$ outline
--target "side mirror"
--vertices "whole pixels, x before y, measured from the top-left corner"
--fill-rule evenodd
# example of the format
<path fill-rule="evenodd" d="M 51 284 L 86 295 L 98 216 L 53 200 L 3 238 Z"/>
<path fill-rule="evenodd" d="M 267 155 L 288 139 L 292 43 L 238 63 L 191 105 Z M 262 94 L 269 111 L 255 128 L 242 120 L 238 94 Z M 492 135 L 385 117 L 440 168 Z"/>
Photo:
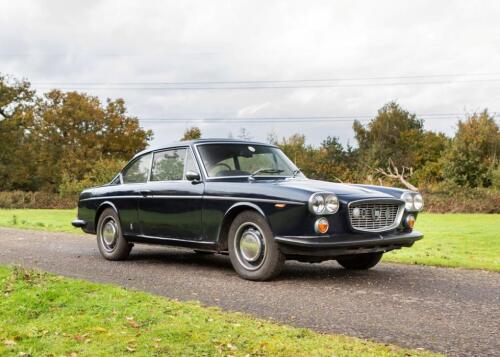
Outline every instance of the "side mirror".
<path fill-rule="evenodd" d="M 185 175 L 187 180 L 194 182 L 199 182 L 201 180 L 200 175 L 199 173 L 192 171 L 187 171 Z"/>

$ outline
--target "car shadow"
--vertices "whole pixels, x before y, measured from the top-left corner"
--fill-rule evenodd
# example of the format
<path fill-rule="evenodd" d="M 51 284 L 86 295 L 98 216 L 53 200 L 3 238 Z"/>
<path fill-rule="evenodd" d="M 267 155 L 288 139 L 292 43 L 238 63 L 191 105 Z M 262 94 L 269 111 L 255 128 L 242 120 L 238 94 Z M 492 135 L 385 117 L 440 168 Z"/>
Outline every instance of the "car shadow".
<path fill-rule="evenodd" d="M 344 269 L 333 260 L 320 263 L 307 263 L 290 260 L 286 263 L 280 275 L 272 281 L 276 282 L 281 281 L 309 282 L 331 280 L 338 282 L 360 283 L 369 281 L 371 283 L 394 281 L 404 279 L 407 274 L 399 269 L 386 269 L 383 264 L 369 270 L 354 271 Z M 234 272 L 235 278 L 237 276 L 232 267 L 229 257 L 226 255 L 217 254 L 209 255 L 198 254 L 191 250 L 179 248 L 164 247 L 154 248 L 139 249 L 133 250 L 128 260 L 140 264 L 149 264 L 169 266 L 181 266 L 185 270 L 187 269 L 195 272 L 202 268 L 204 273 L 223 273 Z"/>

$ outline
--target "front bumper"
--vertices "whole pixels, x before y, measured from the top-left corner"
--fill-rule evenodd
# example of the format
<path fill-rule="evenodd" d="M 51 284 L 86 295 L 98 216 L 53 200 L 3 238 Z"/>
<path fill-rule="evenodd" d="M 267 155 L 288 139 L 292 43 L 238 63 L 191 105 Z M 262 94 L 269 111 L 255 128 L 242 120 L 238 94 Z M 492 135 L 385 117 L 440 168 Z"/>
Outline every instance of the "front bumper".
<path fill-rule="evenodd" d="M 86 226 L 86 222 L 84 220 L 76 219 L 71 222 L 71 223 L 74 227 L 79 228 L 84 228 Z"/>
<path fill-rule="evenodd" d="M 412 246 L 414 242 L 423 238 L 423 234 L 419 232 L 414 231 L 412 232 L 367 233 L 363 234 L 346 234 L 326 236 L 309 237 L 299 236 L 278 236 L 274 239 L 279 243 L 281 251 L 285 254 L 294 255 L 323 256 L 336 256 L 374 252 L 384 252 L 395 249 Z"/>

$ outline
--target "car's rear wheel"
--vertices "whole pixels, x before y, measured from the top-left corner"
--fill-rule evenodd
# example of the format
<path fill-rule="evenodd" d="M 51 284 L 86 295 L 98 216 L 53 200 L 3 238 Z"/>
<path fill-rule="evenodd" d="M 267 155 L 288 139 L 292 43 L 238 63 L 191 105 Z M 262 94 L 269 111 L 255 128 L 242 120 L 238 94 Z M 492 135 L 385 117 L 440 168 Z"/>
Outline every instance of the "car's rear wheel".
<path fill-rule="evenodd" d="M 253 211 L 244 211 L 237 216 L 232 223 L 229 231 L 228 246 L 229 254 L 232 265 L 238 274 L 245 279 L 262 281 L 271 279 L 279 274 L 284 264 L 285 258 L 274 238 L 273 234 L 267 222 L 263 216 Z"/>
<path fill-rule="evenodd" d="M 128 257 L 133 245 L 127 242 L 122 233 L 118 214 L 111 208 L 106 208 L 99 217 L 97 228 L 97 243 L 100 253 L 105 259 L 112 260 L 123 260 Z"/>
<path fill-rule="evenodd" d="M 369 253 L 359 254 L 342 257 L 337 259 L 337 262 L 342 266 L 347 269 L 356 270 L 366 270 L 371 268 L 378 264 L 384 254 L 381 252 L 379 253 Z"/>

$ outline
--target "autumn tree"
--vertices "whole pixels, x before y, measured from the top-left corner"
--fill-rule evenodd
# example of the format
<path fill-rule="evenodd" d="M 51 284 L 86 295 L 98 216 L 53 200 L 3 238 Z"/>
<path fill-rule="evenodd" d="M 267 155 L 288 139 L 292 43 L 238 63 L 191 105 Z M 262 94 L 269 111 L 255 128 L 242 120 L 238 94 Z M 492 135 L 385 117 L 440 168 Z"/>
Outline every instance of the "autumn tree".
<path fill-rule="evenodd" d="M 96 162 L 103 159 L 122 160 L 128 160 L 137 152 L 145 148 L 148 141 L 152 136 L 152 132 L 143 130 L 139 125 L 138 119 L 127 114 L 123 99 L 112 100 L 108 99 L 103 106 L 98 98 L 81 93 L 53 90 L 38 100 L 32 132 L 31 146 L 37 154 L 37 176 L 45 189 L 57 189 L 62 181 L 63 175 L 67 178 L 73 180 L 81 180 L 91 170 Z"/>
<path fill-rule="evenodd" d="M 194 126 L 185 130 L 185 131 L 182 138 L 181 137 L 181 141 L 185 141 L 190 140 L 200 139 L 202 135 L 201 131 L 199 127 Z"/>
<path fill-rule="evenodd" d="M 487 187 L 491 186 L 495 170 L 498 168 L 500 155 L 500 133 L 498 124 L 495 121 L 494 117 L 489 114 L 487 110 L 482 111 L 484 112 L 471 114 L 465 121 L 460 121 L 458 125 L 458 130 L 454 138 L 450 149 L 445 156 L 444 174 L 446 178 L 461 186 L 475 187 L 480 186 Z"/>
<path fill-rule="evenodd" d="M 25 145 L 31 134 L 30 127 L 31 129 L 33 118 L 33 105 L 35 96 L 35 92 L 30 88 L 30 83 L 24 80 L 19 81 L 0 74 L 0 190 L 21 189 L 26 187 L 30 189 L 34 188 L 34 183 L 32 174 L 34 169 L 34 164 L 32 158 L 33 152 L 25 150 Z"/>

